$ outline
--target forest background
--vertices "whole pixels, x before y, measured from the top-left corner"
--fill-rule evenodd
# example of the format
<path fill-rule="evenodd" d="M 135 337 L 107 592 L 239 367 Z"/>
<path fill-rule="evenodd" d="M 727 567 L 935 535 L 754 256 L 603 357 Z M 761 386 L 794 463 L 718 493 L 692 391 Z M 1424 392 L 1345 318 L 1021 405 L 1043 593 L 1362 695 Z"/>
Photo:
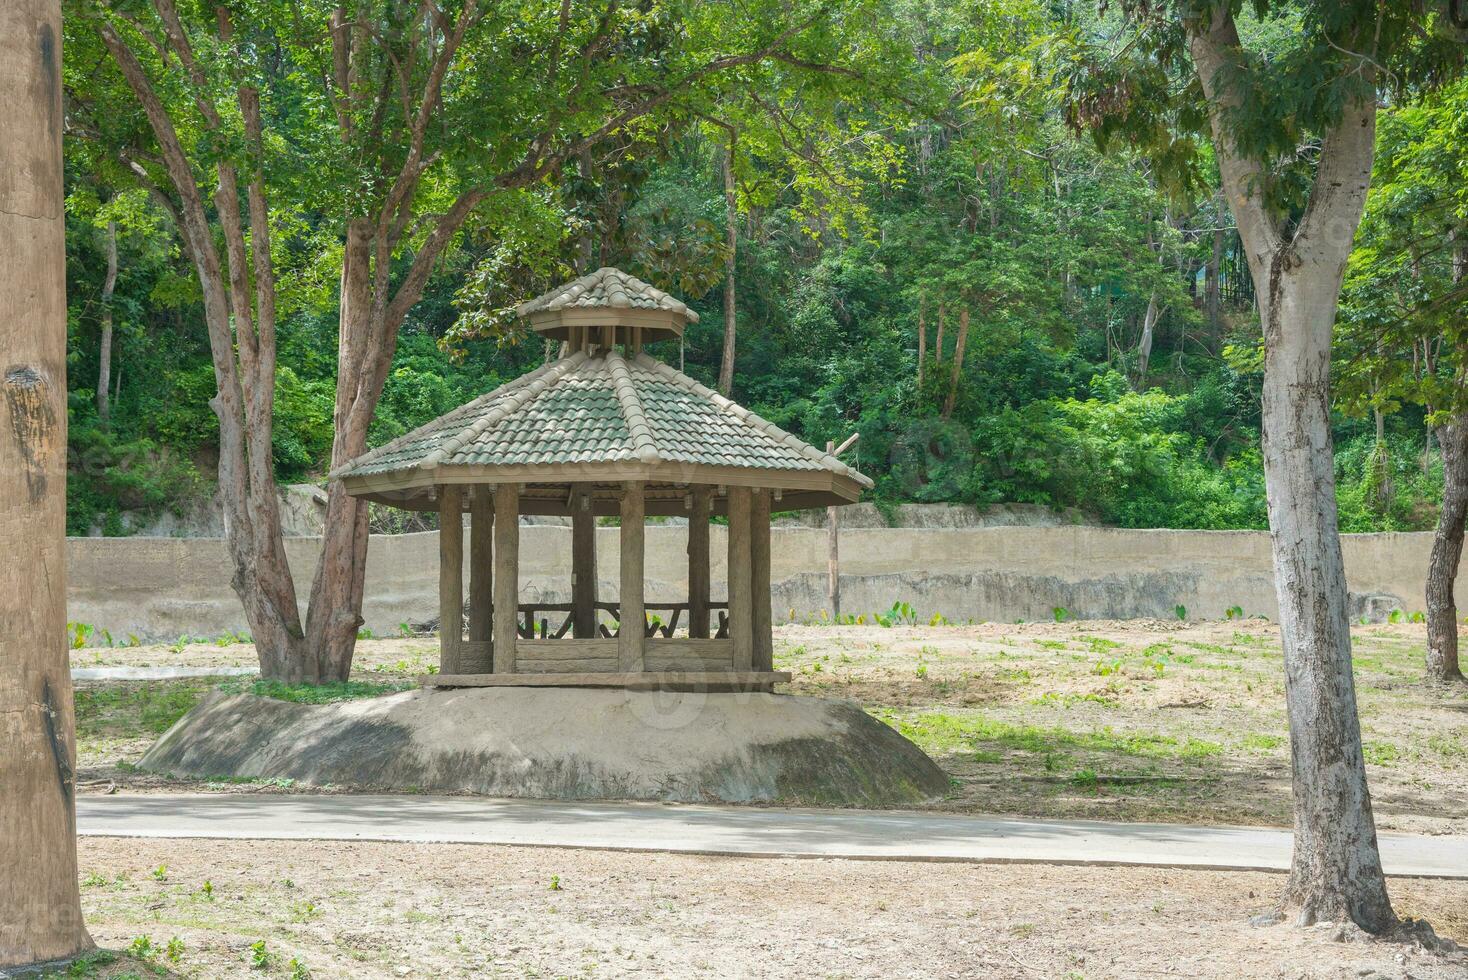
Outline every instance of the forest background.
<path fill-rule="evenodd" d="M 652 353 L 714 387 L 725 364 L 725 297 L 732 284 L 737 335 L 733 398 L 817 446 L 860 431 L 857 465 L 876 480 L 876 502 L 1034 503 L 1118 527 L 1266 528 L 1258 429 L 1262 357 L 1252 282 L 1206 146 L 1179 154 L 1176 168 L 1077 133 L 1065 118 L 1075 46 L 1110 29 L 1090 5 L 1009 0 L 988 4 L 884 3 L 877 37 L 817 95 L 842 107 L 801 117 L 807 93 L 796 87 L 765 105 L 705 103 L 661 115 L 480 209 L 453 238 L 403 325 L 368 441 L 379 445 L 524 372 L 552 354 L 508 315 L 512 304 L 598 265 L 616 265 L 690 301 L 703 316 L 682 342 L 656 344 Z M 145 184 L 148 161 L 129 160 L 123 84 L 82 18 L 68 21 L 67 202 L 70 422 L 69 534 L 121 534 L 165 510 L 186 511 L 213 495 L 218 453 L 215 382 L 198 281 L 169 214 Z M 1342 298 L 1332 405 L 1342 531 L 1430 529 L 1443 493 L 1433 400 L 1457 361 L 1443 356 L 1444 324 L 1468 322 L 1451 235 L 1468 211 L 1468 85 L 1460 83 L 1381 112 L 1375 178 Z M 266 144 L 276 189 L 270 201 L 278 291 L 274 463 L 279 482 L 324 482 L 332 453 L 342 246 L 309 168 L 288 172 L 293 149 L 331 138 L 329 115 L 295 98 L 290 59 L 261 56 Z M 1244 24 L 1257 39 L 1291 30 L 1288 16 Z M 405 270 L 426 233 L 410 228 L 394 261 Z M 481 133 L 467 127 L 438 137 L 470 153 Z M 429 526 L 374 512 L 376 531 Z"/>

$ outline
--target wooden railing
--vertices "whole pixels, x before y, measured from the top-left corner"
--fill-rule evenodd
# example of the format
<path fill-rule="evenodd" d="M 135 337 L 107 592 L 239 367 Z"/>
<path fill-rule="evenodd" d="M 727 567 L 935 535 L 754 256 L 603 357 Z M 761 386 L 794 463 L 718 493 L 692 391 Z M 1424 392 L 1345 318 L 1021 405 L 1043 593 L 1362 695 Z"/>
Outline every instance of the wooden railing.
<path fill-rule="evenodd" d="M 562 639 L 571 631 L 574 616 L 572 603 L 521 603 L 518 608 L 519 615 L 518 634 L 522 639 Z M 671 638 L 678 627 L 679 621 L 690 608 L 689 603 L 649 603 L 643 606 L 648 617 L 645 623 L 645 635 L 651 637 L 660 635 L 665 638 Z M 717 627 L 713 639 L 726 639 L 728 635 L 728 603 L 709 602 L 709 611 L 717 613 Z M 605 612 L 620 625 L 621 616 L 618 603 L 596 602 L 593 607 L 599 612 Z M 610 638 L 618 634 L 600 621 L 597 628 L 601 637 Z M 553 631 L 550 617 L 541 616 L 542 613 L 565 614 Z M 669 614 L 665 618 L 658 614 L 665 611 Z"/>

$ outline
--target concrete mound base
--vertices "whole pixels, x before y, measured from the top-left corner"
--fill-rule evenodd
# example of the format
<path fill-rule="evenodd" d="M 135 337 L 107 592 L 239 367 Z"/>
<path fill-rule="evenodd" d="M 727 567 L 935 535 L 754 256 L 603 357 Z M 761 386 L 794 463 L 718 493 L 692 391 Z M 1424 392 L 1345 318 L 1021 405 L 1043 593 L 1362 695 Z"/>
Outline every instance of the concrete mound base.
<path fill-rule="evenodd" d="M 946 774 L 911 742 L 846 701 L 754 693 L 667 692 L 583 689 L 485 688 L 417 691 L 327 705 L 302 705 L 248 695 L 210 694 L 163 736 L 140 761 L 146 770 L 196 777 L 288 778 L 305 785 L 408 792 L 455 793 L 565 800 L 623 800 L 885 806 L 914 804 L 942 796 L 950 786 Z"/>

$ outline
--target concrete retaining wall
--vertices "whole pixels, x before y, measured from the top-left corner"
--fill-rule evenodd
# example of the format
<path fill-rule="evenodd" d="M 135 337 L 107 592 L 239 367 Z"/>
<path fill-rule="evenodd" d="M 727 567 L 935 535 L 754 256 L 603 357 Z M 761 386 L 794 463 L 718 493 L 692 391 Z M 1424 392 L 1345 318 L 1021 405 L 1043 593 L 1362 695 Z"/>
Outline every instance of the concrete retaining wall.
<path fill-rule="evenodd" d="M 899 599 L 911 603 L 924 620 L 936 612 L 955 620 L 1049 620 L 1058 606 L 1075 618 L 1173 618 L 1180 604 L 1191 618 L 1222 618 L 1228 608 L 1277 617 L 1268 537 L 1266 533 L 1111 529 L 1072 526 L 914 529 L 852 529 L 841 534 L 843 612 L 885 610 Z M 77 538 L 69 540 L 69 619 L 152 640 L 247 629 L 229 584 L 231 572 L 221 539 Z M 424 621 L 437 616 L 437 532 L 372 538 L 367 574 L 365 616 L 373 632 L 393 635 L 402 621 Z M 1355 616 L 1383 617 L 1390 609 L 1421 610 L 1430 533 L 1345 535 L 1345 554 Z M 820 529 L 782 528 L 773 531 L 772 601 L 777 621 L 816 614 L 825 606 L 826 537 Z M 570 528 L 526 525 L 522 530 L 522 601 L 569 601 Z M 650 526 L 647 535 L 648 601 L 682 601 L 686 596 L 685 527 Z M 286 543 L 304 609 L 319 546 L 314 538 L 291 538 Z M 600 595 L 616 596 L 618 531 L 599 530 Z M 723 527 L 713 528 L 714 596 L 724 593 Z M 1468 589 L 1460 577 L 1459 605 L 1468 605 Z"/>

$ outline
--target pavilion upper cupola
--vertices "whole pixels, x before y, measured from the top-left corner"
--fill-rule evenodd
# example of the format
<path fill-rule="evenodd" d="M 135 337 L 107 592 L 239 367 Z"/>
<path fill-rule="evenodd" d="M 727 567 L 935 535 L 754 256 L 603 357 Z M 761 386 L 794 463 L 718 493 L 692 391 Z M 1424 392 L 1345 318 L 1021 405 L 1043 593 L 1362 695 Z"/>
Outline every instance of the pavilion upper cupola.
<path fill-rule="evenodd" d="M 603 267 L 518 306 L 517 312 L 535 332 L 564 341 L 561 357 L 343 465 L 331 475 L 344 480 L 348 493 L 394 506 L 420 510 L 438 510 L 438 490 L 447 485 L 517 484 L 521 514 L 564 515 L 573 512 L 572 490 L 590 495 L 584 506 L 603 516 L 618 514 L 626 483 L 638 483 L 649 515 L 687 516 L 692 486 L 717 487 L 711 507 L 717 515 L 728 510 L 727 488 L 739 486 L 768 491 L 777 510 L 794 510 L 854 502 L 873 482 L 831 454 L 814 447 L 644 352 L 643 344 L 680 335 L 699 316 L 678 299 L 619 270 Z"/>
<path fill-rule="evenodd" d="M 699 315 L 680 300 L 616 268 L 603 267 L 545 293 L 518 306 L 515 311 L 536 333 L 566 342 L 570 351 L 604 349 L 621 344 L 634 352 L 645 343 L 682 336 L 687 324 L 699 322 Z"/>

